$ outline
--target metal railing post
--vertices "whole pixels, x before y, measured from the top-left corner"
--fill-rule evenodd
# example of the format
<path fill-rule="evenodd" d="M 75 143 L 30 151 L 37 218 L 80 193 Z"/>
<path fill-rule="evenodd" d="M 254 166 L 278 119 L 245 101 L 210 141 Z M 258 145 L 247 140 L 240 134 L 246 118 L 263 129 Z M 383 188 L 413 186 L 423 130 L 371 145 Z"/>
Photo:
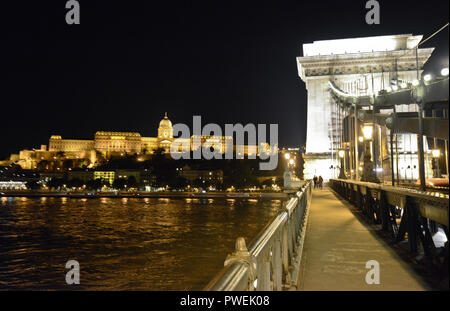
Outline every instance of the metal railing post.
<path fill-rule="evenodd" d="M 304 239 L 307 211 L 312 197 L 311 182 L 307 182 L 297 194 L 287 202 L 285 206 L 256 237 L 249 248 L 246 247 L 244 238 L 238 238 L 235 247 L 235 252 L 229 255 L 225 261 L 224 267 L 205 288 L 205 290 L 256 290 L 261 291 L 286 289 L 296 285 L 291 282 L 296 282 L 300 258 L 302 243 Z"/>

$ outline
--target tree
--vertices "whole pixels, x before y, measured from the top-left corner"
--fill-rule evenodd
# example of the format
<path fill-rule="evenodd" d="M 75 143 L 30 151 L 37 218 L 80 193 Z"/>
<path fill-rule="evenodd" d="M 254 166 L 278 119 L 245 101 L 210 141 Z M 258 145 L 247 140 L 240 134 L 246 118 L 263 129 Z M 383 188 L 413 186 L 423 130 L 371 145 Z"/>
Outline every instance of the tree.
<path fill-rule="evenodd" d="M 177 162 L 172 159 L 170 159 L 164 155 L 164 149 L 157 149 L 153 155 L 151 159 L 152 167 L 152 172 L 155 177 L 155 181 L 154 186 L 161 187 L 171 184 L 176 180 L 177 176 L 176 166 Z"/>
<path fill-rule="evenodd" d="M 36 182 L 38 181 L 29 181 L 27 182 L 26 183 L 26 187 L 31 190 L 36 190 L 40 189 L 41 185 Z"/>
<path fill-rule="evenodd" d="M 120 190 L 124 189 L 126 184 L 127 184 L 127 180 L 124 178 L 119 178 L 115 179 L 113 183 L 113 187 L 116 189 L 120 189 Z"/>
<path fill-rule="evenodd" d="M 63 151 L 59 151 L 56 153 L 56 157 L 61 158 L 65 156 L 65 153 Z"/>
<path fill-rule="evenodd" d="M 83 158 L 85 159 L 81 159 L 77 165 L 77 166 L 82 168 L 85 169 L 91 164 L 91 163 L 90 159 L 89 159 Z"/>
<path fill-rule="evenodd" d="M 129 176 L 127 180 L 127 185 L 129 188 L 133 188 L 137 187 L 137 181 L 135 177 L 136 176 Z"/>
<path fill-rule="evenodd" d="M 41 160 L 37 165 L 37 169 L 41 171 L 46 170 L 50 169 L 49 168 L 49 163 L 50 165 L 49 161 L 45 160 Z"/>
<path fill-rule="evenodd" d="M 282 177 L 277 177 L 275 183 L 277 185 L 281 188 L 285 187 L 284 186 L 284 178 Z"/>
<path fill-rule="evenodd" d="M 62 163 L 63 169 L 65 169 L 74 168 L 74 160 L 70 159 L 66 159 L 64 160 L 63 161 L 63 165 Z"/>
<path fill-rule="evenodd" d="M 89 180 L 86 184 L 87 188 L 93 190 L 97 190 L 101 188 L 102 188 L 103 184 L 104 185 L 108 183 L 101 179 L 96 179 L 92 180 Z"/>
<path fill-rule="evenodd" d="M 275 182 L 271 179 L 269 179 L 265 180 L 263 183 L 262 181 L 262 185 L 267 187 L 270 188 L 271 188 L 274 183 Z"/>
<path fill-rule="evenodd" d="M 52 178 L 47 184 L 48 187 L 50 188 L 57 189 L 61 188 L 64 184 L 67 184 L 67 180 L 66 180 L 62 178 Z"/>
<path fill-rule="evenodd" d="M 242 189 L 256 186 L 260 186 L 256 178 L 256 172 L 253 161 L 247 160 L 235 160 L 230 162 L 224 173 L 225 174 L 224 183 L 226 188 L 233 186 L 237 189 Z"/>
<path fill-rule="evenodd" d="M 101 166 L 106 164 L 107 162 L 106 158 L 104 157 L 103 153 L 97 150 L 95 151 L 96 155 L 96 160 L 95 165 L 97 166 Z"/>
<path fill-rule="evenodd" d="M 198 188 L 203 188 L 207 187 L 206 182 L 200 178 L 195 179 L 192 183 L 193 187 Z"/>
<path fill-rule="evenodd" d="M 179 176 L 177 176 L 174 180 L 169 183 L 169 187 L 172 189 L 180 190 L 184 190 L 188 184 L 188 180 L 183 177 Z"/>
<path fill-rule="evenodd" d="M 70 187 L 77 187 L 75 188 L 81 187 L 83 186 L 83 182 L 79 179 L 75 178 L 76 179 L 72 179 L 67 182 L 67 186 Z"/>

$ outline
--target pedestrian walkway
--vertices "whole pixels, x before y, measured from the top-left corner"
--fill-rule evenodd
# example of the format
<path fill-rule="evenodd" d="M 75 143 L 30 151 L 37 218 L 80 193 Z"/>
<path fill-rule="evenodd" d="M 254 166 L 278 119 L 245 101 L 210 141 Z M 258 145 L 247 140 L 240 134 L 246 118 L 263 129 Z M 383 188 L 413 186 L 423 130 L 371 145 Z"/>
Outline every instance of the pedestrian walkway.
<path fill-rule="evenodd" d="M 369 225 L 360 220 L 353 214 L 355 208 L 343 200 L 328 188 L 321 190 L 314 190 L 313 195 L 306 234 L 298 286 L 299 290 L 313 291 L 382 290 L 390 291 L 403 290 L 425 290 L 429 288 L 404 260 L 397 255 L 394 249 L 378 236 Z M 380 285 L 367 285 L 366 276 L 370 269 L 366 269 L 366 263 L 371 260 L 376 260 L 380 266 Z"/>

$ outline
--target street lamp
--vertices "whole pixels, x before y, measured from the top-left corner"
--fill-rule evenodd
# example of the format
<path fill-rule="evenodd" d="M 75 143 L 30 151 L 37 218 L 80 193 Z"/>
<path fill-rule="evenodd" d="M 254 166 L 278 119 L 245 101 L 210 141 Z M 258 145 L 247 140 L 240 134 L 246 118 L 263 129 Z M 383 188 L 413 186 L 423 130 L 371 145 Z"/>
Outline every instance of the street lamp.
<path fill-rule="evenodd" d="M 426 74 L 423 78 L 425 82 L 428 82 L 432 80 L 432 75 L 430 74 Z"/>
<path fill-rule="evenodd" d="M 434 164 L 433 167 L 433 172 L 434 178 L 440 178 L 441 176 L 440 172 L 439 161 L 441 153 L 440 149 L 432 149 L 431 152 Z"/>
<path fill-rule="evenodd" d="M 339 157 L 341 160 L 340 170 L 339 177 L 337 178 L 342 179 L 346 179 L 345 168 L 344 169 L 345 161 L 345 150 L 340 149 L 338 153 Z"/>
<path fill-rule="evenodd" d="M 364 138 L 367 140 L 371 140 L 372 139 L 373 131 L 373 125 L 368 123 L 364 125 L 362 130 Z"/>
<path fill-rule="evenodd" d="M 362 171 L 361 181 L 379 183 L 379 181 L 374 171 L 374 166 L 371 157 L 370 144 L 372 139 L 373 133 L 373 124 L 369 123 L 367 123 L 363 126 L 362 130 L 365 141 L 364 162 L 363 173 Z"/>
<path fill-rule="evenodd" d="M 419 86 L 420 83 L 419 80 L 415 79 L 414 81 L 413 79 L 412 85 L 415 86 Z"/>
<path fill-rule="evenodd" d="M 430 152 L 432 153 L 432 157 L 435 158 L 439 158 L 440 156 L 440 149 L 434 149 Z"/>
<path fill-rule="evenodd" d="M 285 159 L 288 160 L 290 159 L 290 154 L 288 153 L 285 154 Z"/>
<path fill-rule="evenodd" d="M 449 75 L 449 69 L 447 66 L 445 69 L 444 67 L 441 71 L 441 75 L 444 76 L 444 77 Z"/>

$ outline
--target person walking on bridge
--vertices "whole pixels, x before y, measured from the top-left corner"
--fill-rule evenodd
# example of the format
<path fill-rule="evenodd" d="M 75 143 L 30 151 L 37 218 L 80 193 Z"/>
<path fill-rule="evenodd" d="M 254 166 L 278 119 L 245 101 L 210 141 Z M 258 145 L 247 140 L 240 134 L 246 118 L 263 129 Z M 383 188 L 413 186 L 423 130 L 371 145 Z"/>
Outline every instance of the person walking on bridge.
<path fill-rule="evenodd" d="M 314 176 L 313 178 L 314 188 L 317 188 L 318 183 L 318 179 L 317 176 Z"/>
<path fill-rule="evenodd" d="M 323 180 L 322 176 L 319 176 L 318 181 L 318 187 L 321 189 L 323 189 Z"/>

